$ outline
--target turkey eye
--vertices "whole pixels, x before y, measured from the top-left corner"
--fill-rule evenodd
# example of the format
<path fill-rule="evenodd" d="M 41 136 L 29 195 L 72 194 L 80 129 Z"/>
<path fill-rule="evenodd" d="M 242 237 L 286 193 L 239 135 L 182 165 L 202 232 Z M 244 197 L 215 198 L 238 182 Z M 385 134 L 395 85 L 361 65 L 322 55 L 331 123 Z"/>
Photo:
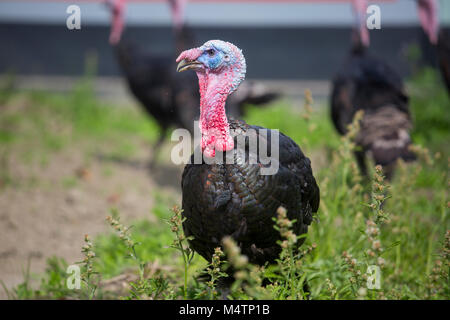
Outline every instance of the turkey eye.
<path fill-rule="evenodd" d="M 213 56 L 215 53 L 214 49 L 209 49 L 208 51 L 207 49 L 207 53 L 209 56 Z"/>

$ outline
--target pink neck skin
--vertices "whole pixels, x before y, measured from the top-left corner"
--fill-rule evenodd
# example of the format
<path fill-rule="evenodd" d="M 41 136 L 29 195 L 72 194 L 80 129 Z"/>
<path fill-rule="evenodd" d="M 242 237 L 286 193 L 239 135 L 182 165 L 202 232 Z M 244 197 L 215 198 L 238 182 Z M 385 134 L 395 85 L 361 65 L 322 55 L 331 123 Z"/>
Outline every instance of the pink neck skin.
<path fill-rule="evenodd" d="M 171 0 L 170 2 L 172 14 L 174 25 L 177 30 L 181 29 L 184 23 L 184 13 L 187 0 Z"/>
<path fill-rule="evenodd" d="M 368 47 L 370 44 L 370 40 L 369 33 L 366 27 L 365 21 L 367 6 L 367 1 L 365 0 L 353 0 L 352 3 L 354 12 L 356 16 L 357 20 L 359 41 L 362 43 L 364 47 Z"/>
<path fill-rule="evenodd" d="M 118 43 L 120 41 L 121 37 L 124 27 L 124 17 L 123 19 L 125 8 L 125 0 L 113 0 L 111 4 L 112 8 L 112 12 L 111 31 L 109 40 L 110 44 L 114 45 Z"/>
<path fill-rule="evenodd" d="M 418 14 L 420 22 L 424 31 L 427 35 L 431 44 L 435 45 L 438 41 L 438 37 L 439 23 L 437 13 L 437 4 L 435 0 L 418 0 Z"/>
<path fill-rule="evenodd" d="M 225 110 L 225 103 L 230 91 L 230 73 L 226 72 L 218 74 L 207 71 L 198 71 L 197 74 L 199 79 L 200 95 L 200 128 L 202 135 L 201 146 L 204 154 L 209 157 L 215 157 L 215 150 L 224 152 L 234 148 L 234 142 L 229 131 L 229 125 Z"/>

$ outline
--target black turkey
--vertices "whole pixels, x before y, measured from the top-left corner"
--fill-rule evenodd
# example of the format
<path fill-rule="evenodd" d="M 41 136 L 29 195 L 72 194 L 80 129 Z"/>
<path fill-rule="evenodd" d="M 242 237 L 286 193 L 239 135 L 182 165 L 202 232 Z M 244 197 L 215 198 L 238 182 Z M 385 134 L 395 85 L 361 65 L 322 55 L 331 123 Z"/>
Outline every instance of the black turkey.
<path fill-rule="evenodd" d="M 219 40 L 207 41 L 203 46 L 185 51 L 178 58 L 178 71 L 195 70 L 199 79 L 200 95 L 200 129 L 202 134 L 200 146 L 200 160 L 196 162 L 196 153 L 192 155 L 190 164 L 186 164 L 182 178 L 182 201 L 183 215 L 186 219 L 183 225 L 185 235 L 195 237 L 190 243 L 191 247 L 207 260 L 211 260 L 215 248 L 221 246 L 221 240 L 226 236 L 232 236 L 252 263 L 262 264 L 275 261 L 282 249 L 277 241 L 281 237 L 274 227 L 274 218 L 280 205 L 287 209 L 289 219 L 295 219 L 294 231 L 299 235 L 307 232 L 314 213 L 318 210 L 320 198 L 319 189 L 314 178 L 309 160 L 294 141 L 282 133 L 278 135 L 278 145 L 272 142 L 272 137 L 277 135 L 278 131 L 269 130 L 237 120 L 228 120 L 225 110 L 225 103 L 228 95 L 235 91 L 245 76 L 246 66 L 242 51 L 232 44 Z M 269 155 L 270 163 L 263 161 L 261 154 Z M 272 166 L 278 169 L 272 172 L 263 172 Z M 265 149 L 268 153 L 260 153 Z M 297 244 L 303 243 L 303 238 Z"/>
<path fill-rule="evenodd" d="M 367 47 L 369 43 L 369 35 L 364 23 L 365 1 L 355 0 L 353 2 L 357 17 L 358 28 L 355 28 L 352 35 L 353 45 L 349 56 L 333 80 L 331 99 L 331 114 L 332 120 L 338 132 L 343 135 L 347 133 L 347 127 L 352 121 L 355 114 L 358 110 L 364 110 L 364 115 L 361 121 L 361 127 L 355 141 L 359 148 L 355 153 L 356 158 L 362 174 L 367 175 L 366 162 L 366 154 L 370 153 L 375 163 L 383 166 L 387 178 L 391 179 L 397 158 L 401 158 L 406 161 L 415 160 L 415 155 L 408 149 L 411 143 L 410 132 L 412 125 L 408 102 L 409 98 L 405 91 L 402 79 L 389 65 L 382 60 L 367 54 Z"/>
<path fill-rule="evenodd" d="M 193 120 L 198 116 L 198 91 L 194 83 L 195 75 L 185 74 L 180 77 L 176 75 L 176 71 L 173 67 L 173 60 L 176 56 L 174 51 L 173 56 L 162 54 L 155 54 L 149 50 L 144 48 L 136 42 L 121 36 L 124 26 L 124 20 L 125 0 L 112 0 L 108 2 L 112 15 L 112 25 L 110 37 L 110 42 L 113 47 L 122 72 L 126 78 L 129 89 L 134 96 L 140 103 L 144 110 L 156 120 L 160 128 L 160 136 L 154 148 L 155 154 L 165 139 L 169 127 L 186 128 L 193 132 Z M 170 1 L 175 24 L 175 30 L 177 46 L 189 40 L 189 31 L 180 26 L 180 10 L 176 4 L 183 0 Z"/>

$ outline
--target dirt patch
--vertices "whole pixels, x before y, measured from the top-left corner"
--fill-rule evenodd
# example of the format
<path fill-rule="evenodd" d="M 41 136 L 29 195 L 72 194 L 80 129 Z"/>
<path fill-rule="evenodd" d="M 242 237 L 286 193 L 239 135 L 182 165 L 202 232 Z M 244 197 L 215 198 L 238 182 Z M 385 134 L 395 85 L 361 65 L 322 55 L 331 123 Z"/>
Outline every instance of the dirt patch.
<path fill-rule="evenodd" d="M 109 231 L 105 220 L 110 208 L 117 208 L 120 212 L 122 220 L 126 223 L 137 218 L 156 219 L 151 213 L 153 202 L 152 192 L 158 185 L 158 191 L 171 193 L 178 202 L 180 198 L 179 182 L 181 178 L 182 167 L 166 167 L 160 164 L 152 171 L 148 170 L 149 153 L 148 148 L 143 148 L 134 156 L 123 161 L 105 158 L 95 154 L 86 159 L 86 155 L 80 150 L 80 146 L 72 146 L 50 156 L 46 164 L 24 164 L 13 156 L 9 157 L 9 173 L 13 181 L 11 185 L 0 190 L 0 278 L 9 289 L 23 281 L 23 272 L 29 259 L 31 274 L 37 274 L 44 271 L 47 258 L 56 255 L 64 258 L 70 263 L 82 260 L 80 251 L 85 233 L 94 236 L 99 233 Z M 0 289 L 0 298 L 5 299 L 7 294 Z M 165 184 L 158 183 L 162 176 L 166 176 Z M 170 144 L 162 151 L 168 155 Z"/>

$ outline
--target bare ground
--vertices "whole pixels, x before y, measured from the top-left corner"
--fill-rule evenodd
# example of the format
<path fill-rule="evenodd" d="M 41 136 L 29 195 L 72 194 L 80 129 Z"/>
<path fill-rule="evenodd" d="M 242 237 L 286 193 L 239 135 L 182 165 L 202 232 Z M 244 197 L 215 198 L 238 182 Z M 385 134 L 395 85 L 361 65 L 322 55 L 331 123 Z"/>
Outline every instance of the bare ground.
<path fill-rule="evenodd" d="M 22 181 L 17 185 L 13 184 L 0 190 L 0 278 L 9 289 L 23 281 L 23 273 L 29 260 L 31 275 L 44 272 L 47 258 L 55 255 L 64 258 L 70 263 L 81 260 L 81 248 L 85 234 L 92 236 L 109 230 L 105 218 L 112 207 L 119 209 L 122 219 L 125 223 L 138 218 L 155 219 L 151 212 L 153 201 L 152 191 L 157 184 L 159 191 L 172 194 L 177 204 L 179 197 L 179 184 L 182 168 L 158 166 L 152 171 L 148 170 L 149 146 L 143 148 L 137 155 L 122 161 L 93 155 L 86 166 L 86 158 L 82 154 L 79 147 L 72 146 L 51 156 L 46 165 L 32 164 L 26 165 L 10 157 L 9 162 L 9 171 L 14 181 Z M 4 291 L 0 289 L 0 299 L 8 298 Z"/>

